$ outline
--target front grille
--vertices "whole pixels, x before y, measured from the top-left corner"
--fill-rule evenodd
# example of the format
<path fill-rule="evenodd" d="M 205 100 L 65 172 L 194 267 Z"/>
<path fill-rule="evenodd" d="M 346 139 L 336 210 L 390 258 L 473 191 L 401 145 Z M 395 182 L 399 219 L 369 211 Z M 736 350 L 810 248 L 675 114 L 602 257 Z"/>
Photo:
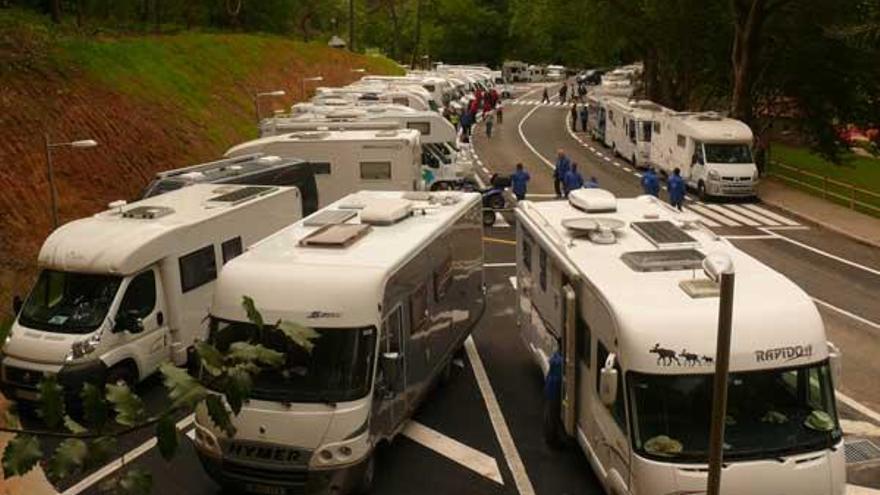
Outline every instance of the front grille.
<path fill-rule="evenodd" d="M 308 480 L 308 471 L 304 469 L 269 469 L 261 468 L 229 461 L 223 461 L 223 469 L 224 475 L 237 481 L 250 482 L 257 482 L 269 484 L 275 484 L 287 486 L 305 486 Z"/>
<path fill-rule="evenodd" d="M 43 372 L 25 369 L 9 366 L 4 366 L 4 374 L 5 380 L 9 383 L 29 388 L 36 388 L 43 377 Z"/>

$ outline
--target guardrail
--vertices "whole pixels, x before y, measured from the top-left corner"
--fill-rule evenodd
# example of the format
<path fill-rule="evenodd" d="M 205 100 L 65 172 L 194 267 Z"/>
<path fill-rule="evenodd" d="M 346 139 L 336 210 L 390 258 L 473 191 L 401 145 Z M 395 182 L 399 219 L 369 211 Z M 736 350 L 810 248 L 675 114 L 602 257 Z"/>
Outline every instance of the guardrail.
<path fill-rule="evenodd" d="M 771 161 L 768 174 L 794 185 L 819 194 L 822 198 L 830 200 L 848 207 L 855 211 L 860 211 L 876 216 L 880 216 L 880 193 L 868 190 L 854 184 L 839 180 L 775 161 Z"/>

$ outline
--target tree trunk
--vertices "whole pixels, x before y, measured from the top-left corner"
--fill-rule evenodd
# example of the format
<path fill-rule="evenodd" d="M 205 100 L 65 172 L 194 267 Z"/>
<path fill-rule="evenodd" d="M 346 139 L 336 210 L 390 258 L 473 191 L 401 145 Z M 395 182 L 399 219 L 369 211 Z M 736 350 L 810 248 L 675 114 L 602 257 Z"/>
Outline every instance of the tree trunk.
<path fill-rule="evenodd" d="M 415 37 L 413 49 L 411 59 L 411 67 L 415 68 L 418 55 L 419 51 L 420 40 L 421 34 L 421 16 L 422 0 L 417 0 L 416 5 L 416 16 Z"/>
<path fill-rule="evenodd" d="M 732 0 L 735 31 L 731 57 L 732 67 L 732 88 L 730 106 L 730 112 L 732 116 L 747 123 L 751 123 L 753 119 L 753 106 L 752 89 L 757 58 L 759 53 L 761 32 L 766 16 L 767 0 Z"/>
<path fill-rule="evenodd" d="M 84 21 L 84 0 L 76 0 L 76 23 L 78 28 L 82 28 Z"/>
<path fill-rule="evenodd" d="M 354 0 L 349 0 L 349 44 L 348 49 L 353 52 L 355 49 L 355 43 L 354 34 L 355 30 L 354 5 Z"/>
<path fill-rule="evenodd" d="M 162 10 L 161 0 L 154 0 L 154 21 L 155 31 L 157 34 L 161 32 L 162 13 L 161 8 Z"/>
<path fill-rule="evenodd" d="M 389 13 L 392 24 L 393 32 L 391 43 L 391 58 L 398 61 L 399 49 L 400 29 L 399 20 L 396 7 L 396 0 L 389 0 L 388 5 Z"/>
<path fill-rule="evenodd" d="M 50 0 L 50 12 L 51 20 L 56 24 L 61 22 L 61 0 Z"/>

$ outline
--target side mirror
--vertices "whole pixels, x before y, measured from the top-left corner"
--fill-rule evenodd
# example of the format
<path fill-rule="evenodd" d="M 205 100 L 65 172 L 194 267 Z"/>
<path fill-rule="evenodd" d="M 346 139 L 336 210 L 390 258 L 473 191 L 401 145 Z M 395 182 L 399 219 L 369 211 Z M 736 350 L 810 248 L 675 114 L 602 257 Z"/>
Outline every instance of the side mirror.
<path fill-rule="evenodd" d="M 699 160 L 697 155 L 695 153 L 692 157 L 692 163 L 690 164 L 694 165 L 698 164 Z"/>
<path fill-rule="evenodd" d="M 402 355 L 397 352 L 389 352 L 381 354 L 380 364 L 388 389 L 393 395 L 402 392 Z"/>
<path fill-rule="evenodd" d="M 603 404 L 608 407 L 612 406 L 616 402 L 618 391 L 618 371 L 614 366 L 616 356 L 611 353 L 606 361 L 605 365 L 600 371 L 600 398 Z"/>
<path fill-rule="evenodd" d="M 13 315 L 16 316 L 19 314 L 23 306 L 23 301 L 21 297 L 17 295 L 15 296 L 14 296 L 12 301 Z"/>
<path fill-rule="evenodd" d="M 830 370 L 833 383 L 835 389 L 839 389 L 842 382 L 842 354 L 840 350 L 836 345 L 829 341 L 827 343 L 829 355 Z"/>
<path fill-rule="evenodd" d="M 116 316 L 113 332 L 116 333 L 127 331 L 130 333 L 135 334 L 142 332 L 144 329 L 143 320 L 131 314 L 120 314 Z"/>

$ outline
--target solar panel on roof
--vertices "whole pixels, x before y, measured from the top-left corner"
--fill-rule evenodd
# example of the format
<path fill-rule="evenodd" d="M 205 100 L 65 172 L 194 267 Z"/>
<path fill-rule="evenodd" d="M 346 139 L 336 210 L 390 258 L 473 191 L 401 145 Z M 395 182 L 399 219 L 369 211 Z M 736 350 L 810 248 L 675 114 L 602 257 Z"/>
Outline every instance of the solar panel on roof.
<path fill-rule="evenodd" d="M 245 186 L 230 192 L 219 195 L 209 199 L 212 202 L 218 202 L 236 204 L 256 196 L 264 194 L 276 189 L 276 187 L 260 186 Z"/>
<path fill-rule="evenodd" d="M 343 223 L 357 215 L 357 211 L 347 210 L 323 210 L 311 216 L 303 222 L 305 226 L 321 226 L 333 224 L 339 224 Z"/>
<path fill-rule="evenodd" d="M 333 247 L 340 248 L 348 246 L 364 236 L 371 230 L 372 226 L 364 224 L 333 224 L 331 225 L 326 225 L 300 240 L 299 244 L 303 246 L 312 247 Z"/>
<path fill-rule="evenodd" d="M 681 247 L 690 246 L 696 244 L 696 240 L 671 222 L 664 220 L 658 221 L 643 221 L 631 223 L 632 228 L 638 232 L 653 244 L 658 247 Z"/>

